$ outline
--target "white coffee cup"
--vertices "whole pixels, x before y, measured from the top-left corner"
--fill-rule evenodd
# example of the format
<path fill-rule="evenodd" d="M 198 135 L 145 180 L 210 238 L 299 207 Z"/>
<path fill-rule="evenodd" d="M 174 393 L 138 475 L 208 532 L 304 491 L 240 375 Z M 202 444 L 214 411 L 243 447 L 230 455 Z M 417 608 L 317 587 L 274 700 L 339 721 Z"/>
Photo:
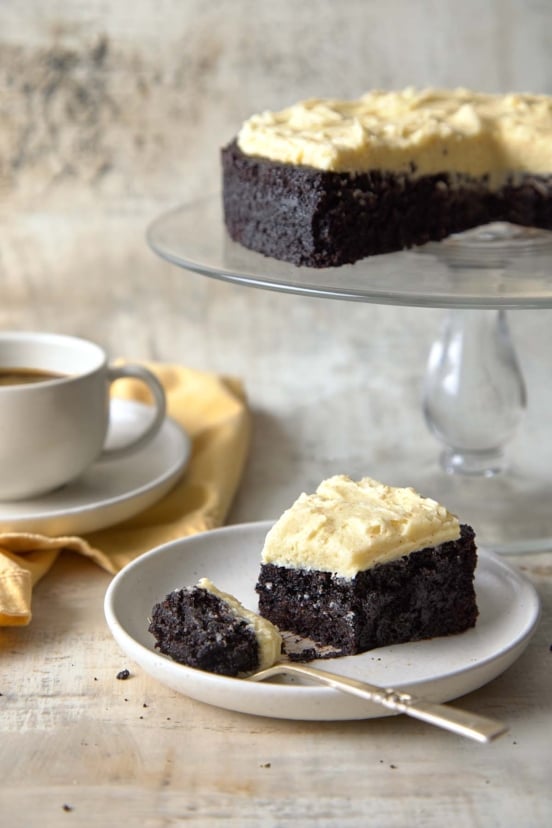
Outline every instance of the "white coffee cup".
<path fill-rule="evenodd" d="M 163 388 L 155 376 L 142 366 L 131 364 L 116 366 L 109 364 L 106 352 L 95 343 L 76 337 L 40 332 L 1 332 L 0 337 L 0 500 L 21 500 L 47 493 L 78 478 L 96 461 L 121 458 L 142 448 L 158 433 L 166 415 L 166 402 Z M 126 444 L 113 449 L 105 448 L 110 412 L 110 386 L 116 379 L 132 376 L 145 383 L 151 391 L 154 401 L 154 416 L 145 429 Z"/>

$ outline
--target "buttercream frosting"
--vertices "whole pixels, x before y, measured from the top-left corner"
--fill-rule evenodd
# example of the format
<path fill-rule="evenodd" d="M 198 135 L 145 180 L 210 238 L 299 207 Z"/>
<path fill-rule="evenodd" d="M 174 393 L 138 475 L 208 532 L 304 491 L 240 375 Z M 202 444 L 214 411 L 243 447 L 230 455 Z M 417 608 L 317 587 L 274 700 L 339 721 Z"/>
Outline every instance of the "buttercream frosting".
<path fill-rule="evenodd" d="M 472 92 L 463 88 L 448 90 L 408 88 L 397 92 L 372 91 L 355 100 L 324 99 L 314 98 L 303 101 L 280 111 L 267 111 L 254 115 L 243 124 L 238 136 L 238 145 L 244 153 L 286 163 L 304 165 L 335 172 L 360 172 L 377 169 L 409 174 L 415 176 L 448 172 L 476 177 L 487 176 L 490 185 L 501 185 L 506 178 L 526 173 L 552 174 L 552 97 L 517 93 L 498 95 Z"/>
<path fill-rule="evenodd" d="M 246 608 L 232 595 L 220 590 L 208 578 L 203 578 L 198 581 L 197 586 L 216 596 L 224 602 L 234 617 L 244 620 L 253 631 L 256 637 L 259 649 L 259 662 L 258 669 L 263 669 L 273 665 L 281 657 L 282 645 L 282 637 L 278 629 L 269 620 Z"/>
<path fill-rule="evenodd" d="M 412 552 L 458 539 L 460 535 L 459 520 L 437 501 L 421 496 L 412 488 L 395 488 L 366 477 L 357 482 L 344 475 L 336 475 L 322 482 L 313 494 L 302 493 L 291 507 L 285 511 L 267 534 L 262 552 L 262 562 L 292 568 L 327 571 L 349 578 L 375 565 L 390 562 Z"/>

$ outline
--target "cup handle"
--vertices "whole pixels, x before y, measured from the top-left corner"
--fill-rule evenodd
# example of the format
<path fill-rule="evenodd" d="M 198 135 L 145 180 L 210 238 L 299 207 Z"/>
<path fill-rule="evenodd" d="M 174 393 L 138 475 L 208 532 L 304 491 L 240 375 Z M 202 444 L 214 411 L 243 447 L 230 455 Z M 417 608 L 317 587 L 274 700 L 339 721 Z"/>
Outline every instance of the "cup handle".
<path fill-rule="evenodd" d="M 154 399 L 155 415 L 147 427 L 136 437 L 124 445 L 112 448 L 104 448 L 99 459 L 104 460 L 117 459 L 128 456 L 149 443 L 159 431 L 166 417 L 166 397 L 162 385 L 152 372 L 142 366 L 131 364 L 117 366 L 108 366 L 108 382 L 112 383 L 121 378 L 133 378 L 143 382 L 150 390 Z"/>

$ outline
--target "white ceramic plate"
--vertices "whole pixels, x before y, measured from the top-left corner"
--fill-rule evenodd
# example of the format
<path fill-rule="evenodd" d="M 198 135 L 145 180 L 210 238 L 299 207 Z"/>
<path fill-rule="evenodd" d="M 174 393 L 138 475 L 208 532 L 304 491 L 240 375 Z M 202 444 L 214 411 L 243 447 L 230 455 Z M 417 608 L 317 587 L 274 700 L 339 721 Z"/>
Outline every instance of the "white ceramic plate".
<path fill-rule="evenodd" d="M 55 536 L 95 531 L 128 519 L 160 499 L 174 484 L 186 466 L 190 453 L 190 439 L 173 419 L 166 418 L 159 432 L 151 442 L 128 457 L 96 463 L 76 481 L 46 495 L 24 501 L 0 502 L 0 532 L 36 532 Z M 112 403 L 112 415 L 107 443 L 112 446 L 124 443 L 131 436 L 141 431 L 152 415 L 152 407 L 133 401 L 114 399 Z"/>
<path fill-rule="evenodd" d="M 331 688 L 302 684 L 297 679 L 260 683 L 220 676 L 181 665 L 155 651 L 153 638 L 148 631 L 148 617 L 154 604 L 175 588 L 195 584 L 200 577 L 208 577 L 220 588 L 233 594 L 249 608 L 257 608 L 257 597 L 254 589 L 259 569 L 260 553 L 270 521 L 226 527 L 174 542 L 158 548 L 132 562 L 113 579 L 105 596 L 105 613 L 110 630 L 123 651 L 149 674 L 174 690 L 206 703 L 241 712 L 272 717 L 305 720 L 332 720 L 361 719 L 389 715 L 382 707 L 341 693 Z M 475 579 L 480 616 L 475 628 L 461 635 L 377 649 L 360 655 L 315 662 L 320 668 L 382 685 L 411 691 L 434 701 L 446 701 L 476 689 L 500 674 L 516 660 L 525 648 L 538 620 L 539 602 L 535 590 L 525 579 L 494 555 L 481 551 Z"/>

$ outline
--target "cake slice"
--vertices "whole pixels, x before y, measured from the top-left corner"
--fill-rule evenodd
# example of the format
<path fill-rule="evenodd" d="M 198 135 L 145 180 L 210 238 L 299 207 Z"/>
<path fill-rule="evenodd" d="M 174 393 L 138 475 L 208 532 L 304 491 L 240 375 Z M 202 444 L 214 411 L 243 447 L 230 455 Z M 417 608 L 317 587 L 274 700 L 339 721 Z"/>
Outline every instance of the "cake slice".
<path fill-rule="evenodd" d="M 408 88 L 397 92 L 372 91 L 355 100 L 309 99 L 282 110 L 252 115 L 222 152 L 224 220 L 230 237 L 247 248 L 299 265 L 314 267 L 340 266 L 368 256 L 404 249 L 497 220 L 552 230 L 552 96 L 522 94 L 492 95 L 462 89 L 444 90 Z"/>
<path fill-rule="evenodd" d="M 320 645 L 333 647 L 343 655 L 355 654 L 378 647 L 463 632 L 475 625 L 478 613 L 473 581 L 477 557 L 473 528 L 465 525 L 434 500 L 423 497 L 410 488 L 392 488 L 366 477 L 358 482 L 339 474 L 322 482 L 314 494 L 302 494 L 274 525 L 266 537 L 257 587 L 260 613 L 280 629 L 313 639 Z"/>
<path fill-rule="evenodd" d="M 210 580 L 203 578 L 194 586 L 174 590 L 153 607 L 149 630 L 156 640 L 155 648 L 180 663 L 210 672 L 228 676 L 245 676 L 272 665 L 279 659 L 282 648 L 282 638 L 271 622 L 244 607 L 236 598 L 218 589 Z"/>

